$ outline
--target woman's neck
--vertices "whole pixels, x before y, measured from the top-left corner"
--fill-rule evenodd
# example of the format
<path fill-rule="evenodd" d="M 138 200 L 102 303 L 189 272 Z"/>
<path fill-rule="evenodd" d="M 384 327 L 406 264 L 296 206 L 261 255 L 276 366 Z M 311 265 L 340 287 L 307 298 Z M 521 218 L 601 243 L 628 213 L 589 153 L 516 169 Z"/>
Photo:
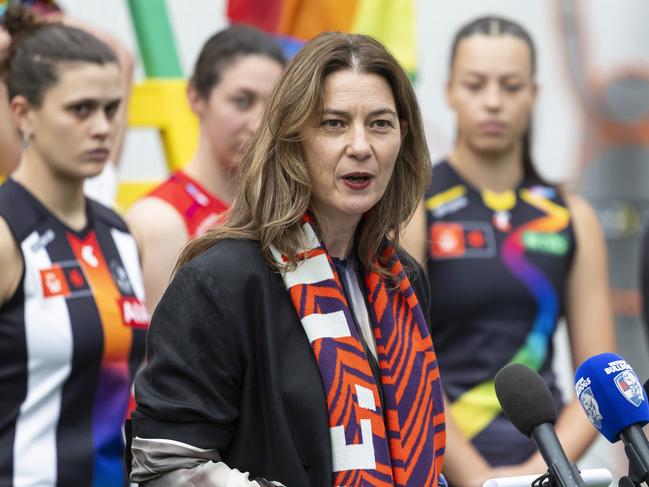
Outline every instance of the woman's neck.
<path fill-rule="evenodd" d="M 449 158 L 451 165 L 473 186 L 481 190 L 485 189 L 497 192 L 503 192 L 514 188 L 519 185 L 524 176 L 524 170 L 522 162 L 522 145 L 518 144 L 509 151 L 495 155 L 481 154 L 459 141 L 456 145 Z"/>
<path fill-rule="evenodd" d="M 354 237 L 360 218 L 349 218 L 341 221 L 333 219 L 318 213 L 317 218 L 319 234 L 330 256 L 340 259 L 344 259 L 348 257 L 352 250 L 354 245 Z"/>
<path fill-rule="evenodd" d="M 34 152 L 23 152 L 20 163 L 16 170 L 12 173 L 11 177 L 23 186 L 35 197 L 53 214 L 69 227 L 75 230 L 81 230 L 86 226 L 87 222 L 85 199 L 83 188 L 83 179 L 72 179 L 54 171 Z"/>
<path fill-rule="evenodd" d="M 234 198 L 234 169 L 227 168 L 222 162 L 214 160 L 206 136 L 202 132 L 194 158 L 188 163 L 184 170 L 188 175 L 197 181 L 208 191 L 214 196 L 227 204 L 231 204 Z"/>

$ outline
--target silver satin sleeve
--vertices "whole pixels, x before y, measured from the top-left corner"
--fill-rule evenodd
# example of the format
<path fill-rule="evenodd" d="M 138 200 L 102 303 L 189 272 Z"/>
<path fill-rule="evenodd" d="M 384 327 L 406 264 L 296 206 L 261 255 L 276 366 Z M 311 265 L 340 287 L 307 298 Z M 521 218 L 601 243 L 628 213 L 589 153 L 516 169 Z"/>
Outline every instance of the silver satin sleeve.
<path fill-rule="evenodd" d="M 262 487 L 261 483 L 249 479 L 249 474 L 229 467 L 224 463 L 216 450 L 202 449 L 180 442 L 163 439 L 147 439 L 135 437 L 132 442 L 131 448 L 133 460 L 130 480 L 144 487 Z M 263 481 L 263 485 L 285 486 L 276 482 Z"/>

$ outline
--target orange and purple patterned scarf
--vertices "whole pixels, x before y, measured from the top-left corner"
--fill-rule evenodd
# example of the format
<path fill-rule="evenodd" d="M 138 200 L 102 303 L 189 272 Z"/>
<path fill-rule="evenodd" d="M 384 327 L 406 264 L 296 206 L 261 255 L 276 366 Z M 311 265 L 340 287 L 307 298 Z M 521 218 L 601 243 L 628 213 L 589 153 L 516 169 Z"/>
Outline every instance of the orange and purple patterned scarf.
<path fill-rule="evenodd" d="M 425 318 L 412 287 L 393 248 L 387 245 L 382 254 L 390 263 L 391 272 L 400 279 L 400 286 L 393 290 L 379 274 L 370 270 L 365 275 L 369 314 L 372 320 L 380 371 L 380 385 L 376 383 L 334 265 L 311 225 L 313 218 L 307 215 L 304 219 L 303 226 L 308 247 L 295 270 L 283 273 L 284 281 L 312 347 L 326 391 L 332 450 L 333 486 L 350 487 L 370 486 L 437 487 L 440 480 L 445 444 L 445 426 L 442 391 L 436 357 Z M 383 389 L 384 411 L 379 398 L 378 386 Z M 274 256 L 280 263 L 285 259 L 275 251 Z"/>

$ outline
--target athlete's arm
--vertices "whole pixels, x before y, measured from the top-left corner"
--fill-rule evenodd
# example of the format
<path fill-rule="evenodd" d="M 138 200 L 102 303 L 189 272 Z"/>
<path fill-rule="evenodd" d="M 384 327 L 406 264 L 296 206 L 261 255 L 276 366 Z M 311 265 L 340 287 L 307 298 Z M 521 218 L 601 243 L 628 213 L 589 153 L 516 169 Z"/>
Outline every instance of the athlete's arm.
<path fill-rule="evenodd" d="M 645 329 L 647 332 L 647 336 L 649 339 L 649 227 L 647 227 L 645 222 L 645 227 L 641 241 L 640 260 L 640 286 L 642 302 L 642 313 Z"/>
<path fill-rule="evenodd" d="M 424 270 L 426 270 L 426 214 L 423 199 L 419 204 L 413 216 L 400 233 L 400 246 L 404 248 L 407 252 L 417 260 Z"/>
<path fill-rule="evenodd" d="M 603 233 L 595 213 L 588 203 L 577 195 L 567 195 L 567 200 L 573 220 L 576 244 L 576 252 L 567 287 L 567 306 L 566 315 L 572 353 L 573 366 L 575 370 L 584 360 L 598 353 L 615 351 L 616 345 L 615 332 L 609 286 L 607 254 Z M 596 430 L 592 428 L 575 397 L 566 407 L 558 419 L 556 427 L 558 436 L 569 458 L 575 460 L 581 456 L 596 435 Z"/>
<path fill-rule="evenodd" d="M 169 283 L 175 264 L 181 250 L 189 238 L 184 222 L 175 209 L 165 202 L 156 198 L 149 197 L 138 202 L 126 213 L 126 220 L 130 230 L 138 244 L 142 262 L 146 306 L 151 315 Z"/>
<path fill-rule="evenodd" d="M 445 422 L 446 432 L 446 450 L 443 467 L 443 473 L 451 485 L 459 487 L 480 487 L 487 478 L 494 477 L 491 473 L 490 467 L 486 461 L 475 448 L 463 435 L 455 424 L 450 411 L 450 402 L 446 396 L 444 398 L 446 406 Z"/>
<path fill-rule="evenodd" d="M 18 248 L 6 222 L 3 218 L 0 218 L 0 269 L 3 269 L 0 273 L 0 305 L 5 303 L 15 292 L 20 282 L 23 270 L 23 261 L 22 256 Z"/>

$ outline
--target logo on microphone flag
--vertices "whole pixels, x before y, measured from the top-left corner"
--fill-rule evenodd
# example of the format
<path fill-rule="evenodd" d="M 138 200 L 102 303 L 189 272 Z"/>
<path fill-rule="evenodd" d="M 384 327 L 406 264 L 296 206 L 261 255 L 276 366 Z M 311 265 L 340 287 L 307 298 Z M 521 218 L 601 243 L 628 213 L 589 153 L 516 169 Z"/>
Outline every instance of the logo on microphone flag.
<path fill-rule="evenodd" d="M 588 418 L 595 427 L 599 430 L 601 429 L 603 416 L 600 411 L 599 405 L 596 400 L 591 388 L 591 381 L 590 377 L 582 377 L 575 383 L 575 390 L 581 405 L 587 415 Z"/>
<path fill-rule="evenodd" d="M 614 381 L 621 394 L 632 404 L 636 407 L 640 406 L 644 399 L 642 386 L 635 373 L 631 370 L 625 370 L 614 376 Z"/>
<path fill-rule="evenodd" d="M 598 430 L 601 429 L 603 416 L 601 414 L 599 406 L 590 387 L 585 388 L 579 397 L 581 405 L 588 417 L 591 422 Z"/>

